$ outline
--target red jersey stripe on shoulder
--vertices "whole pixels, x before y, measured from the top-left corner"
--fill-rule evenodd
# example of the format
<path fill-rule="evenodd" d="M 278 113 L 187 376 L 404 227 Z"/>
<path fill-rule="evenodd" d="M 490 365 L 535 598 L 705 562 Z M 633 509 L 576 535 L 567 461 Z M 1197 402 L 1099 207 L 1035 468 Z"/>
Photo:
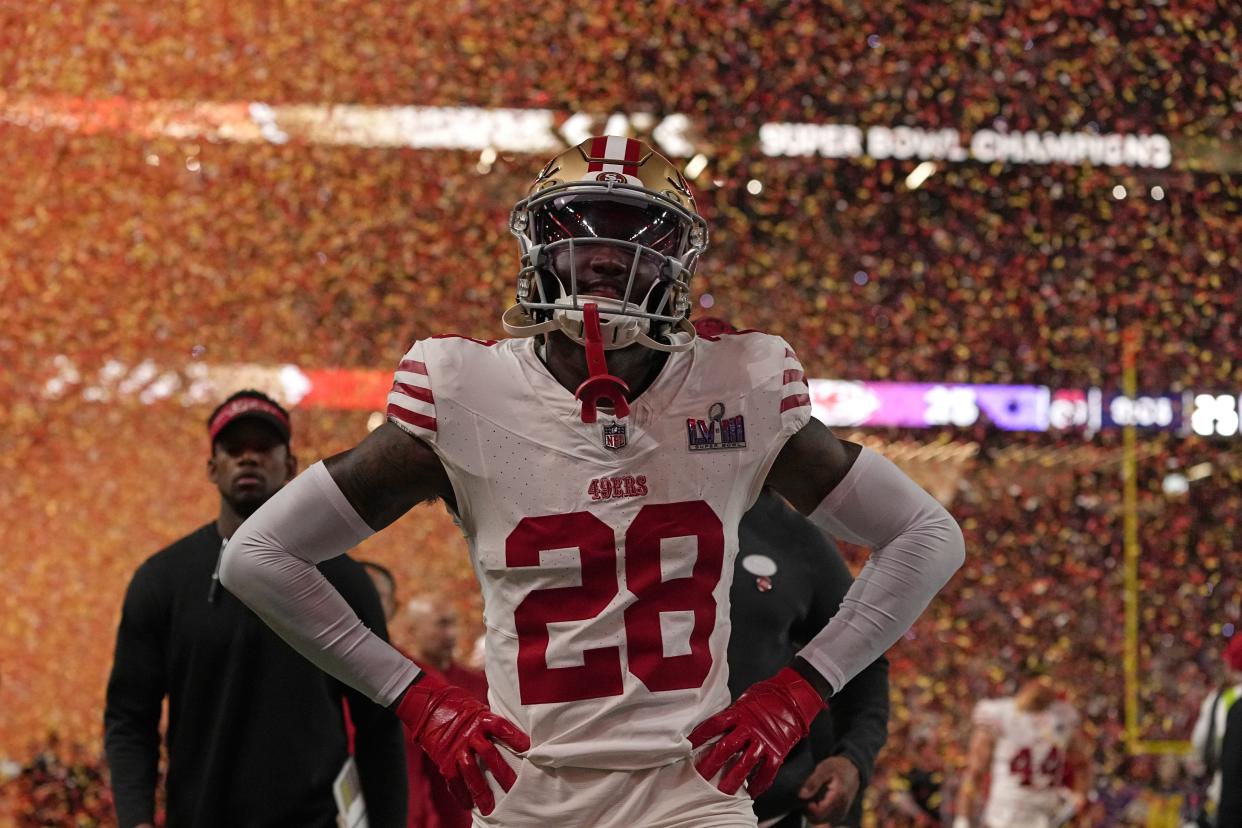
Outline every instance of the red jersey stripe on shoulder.
<path fill-rule="evenodd" d="M 808 394 L 798 394 L 783 398 L 780 404 L 780 410 L 782 413 L 791 409 L 810 405 L 810 399 Z"/>
<path fill-rule="evenodd" d="M 403 371 L 425 375 L 428 375 L 426 364 L 420 361 L 406 359 L 401 361 L 398 367 L 398 371 Z"/>
<path fill-rule="evenodd" d="M 792 349 L 786 348 L 784 356 L 787 358 L 791 358 L 797 360 L 797 355 Z"/>
<path fill-rule="evenodd" d="M 783 384 L 796 383 L 801 383 L 805 381 L 805 377 L 804 372 L 800 369 L 786 369 L 783 374 Z"/>
<path fill-rule="evenodd" d="M 458 334 L 435 334 L 430 339 L 463 339 L 481 345 L 490 347 L 497 344 L 500 340 L 485 340 Z"/>
<path fill-rule="evenodd" d="M 415 386 L 404 383 L 394 382 L 392 391 L 397 392 L 414 399 L 422 401 L 427 403 L 434 404 L 434 398 L 431 389 L 425 387 Z"/>
<path fill-rule="evenodd" d="M 437 431 L 436 419 L 420 413 L 411 411 L 390 403 L 387 408 L 388 415 L 417 428 L 433 432 Z"/>

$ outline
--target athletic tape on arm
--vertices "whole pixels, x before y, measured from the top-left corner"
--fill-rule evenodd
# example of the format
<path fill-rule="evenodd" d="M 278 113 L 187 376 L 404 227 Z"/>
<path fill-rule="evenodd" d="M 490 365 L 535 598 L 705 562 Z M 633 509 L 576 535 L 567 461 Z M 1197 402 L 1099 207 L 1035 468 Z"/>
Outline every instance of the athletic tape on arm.
<path fill-rule="evenodd" d="M 321 461 L 315 464 L 284 487 L 241 525 L 224 550 L 220 573 L 221 583 L 258 615 L 291 646 L 326 672 L 387 707 L 419 673 L 417 666 L 370 630 L 314 565 L 344 553 L 374 533 L 351 506 Z"/>

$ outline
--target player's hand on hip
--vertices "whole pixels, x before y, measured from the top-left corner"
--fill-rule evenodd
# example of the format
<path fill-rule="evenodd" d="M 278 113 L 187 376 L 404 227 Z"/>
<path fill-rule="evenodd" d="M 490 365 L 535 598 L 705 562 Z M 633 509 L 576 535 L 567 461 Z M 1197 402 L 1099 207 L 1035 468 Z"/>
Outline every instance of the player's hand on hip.
<path fill-rule="evenodd" d="M 717 787 L 726 794 L 734 794 L 753 772 L 748 788 L 750 795 L 756 797 L 770 786 L 780 765 L 792 747 L 808 735 L 812 719 L 827 706 L 825 701 L 808 681 L 791 668 L 786 668 L 772 678 L 755 684 L 727 708 L 704 721 L 691 732 L 688 740 L 696 748 L 720 737 L 696 763 L 699 774 L 710 782 L 722 769 L 726 769 Z"/>
<path fill-rule="evenodd" d="M 861 784 L 860 774 L 854 763 L 844 756 L 830 756 L 819 762 L 804 783 L 798 795 L 807 802 L 804 810 L 807 820 L 812 824 L 831 824 L 844 820 L 859 791 Z"/>
<path fill-rule="evenodd" d="M 482 814 L 489 814 L 495 807 L 494 798 L 483 771 L 489 771 L 503 790 L 508 791 L 516 780 L 516 773 L 495 747 L 498 740 L 520 754 L 530 748 L 530 738 L 510 721 L 496 714 L 462 688 L 447 683 L 437 675 L 424 673 L 405 691 L 396 708 L 397 715 L 410 730 L 413 741 L 422 747 L 435 763 L 456 799 L 466 807 L 477 807 Z"/>

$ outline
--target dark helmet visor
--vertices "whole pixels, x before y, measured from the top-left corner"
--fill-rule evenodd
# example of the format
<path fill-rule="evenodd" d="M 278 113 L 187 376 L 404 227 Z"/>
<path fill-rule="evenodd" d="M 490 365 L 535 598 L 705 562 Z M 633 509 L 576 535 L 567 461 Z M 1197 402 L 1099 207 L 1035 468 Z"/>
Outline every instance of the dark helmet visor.
<path fill-rule="evenodd" d="M 636 243 L 665 255 L 676 255 L 684 234 L 683 219 L 674 211 L 655 204 L 593 199 L 573 195 L 551 200 L 539 208 L 535 216 L 534 239 L 536 244 L 549 244 L 567 239 L 610 239 Z"/>

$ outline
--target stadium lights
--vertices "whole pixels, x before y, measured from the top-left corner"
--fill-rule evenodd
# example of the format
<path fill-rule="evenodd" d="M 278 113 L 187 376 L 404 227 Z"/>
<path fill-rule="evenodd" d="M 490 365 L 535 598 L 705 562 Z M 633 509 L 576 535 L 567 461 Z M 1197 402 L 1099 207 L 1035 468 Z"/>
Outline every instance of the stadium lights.
<path fill-rule="evenodd" d="M 1150 189 L 1150 195 L 1152 199 L 1158 201 L 1163 200 L 1165 193 L 1162 187 L 1157 184 Z"/>
<path fill-rule="evenodd" d="M 1178 496 L 1186 494 L 1189 490 L 1189 483 L 1187 479 L 1183 474 L 1174 472 L 1165 476 L 1162 482 L 1162 489 L 1165 494 L 1169 496 Z"/>
<path fill-rule="evenodd" d="M 1112 189 L 1112 196 L 1118 200 L 1123 200 L 1127 197 L 1127 192 L 1125 187 L 1119 184 Z"/>
<path fill-rule="evenodd" d="M 497 157 L 497 153 L 494 147 L 488 146 L 481 151 L 479 160 L 476 166 L 476 170 L 481 174 L 485 174 L 489 173 Z"/>
<path fill-rule="evenodd" d="M 906 187 L 912 190 L 916 189 L 938 170 L 934 162 L 928 161 L 924 161 L 914 168 L 905 180 Z"/>
<path fill-rule="evenodd" d="M 1192 482 L 1209 477 L 1212 472 L 1212 464 L 1205 461 L 1190 467 L 1186 470 L 1186 479 L 1190 482 Z"/>
<path fill-rule="evenodd" d="M 747 192 L 752 195 L 759 195 L 763 190 L 763 183 L 756 179 L 750 179 L 746 186 Z"/>
<path fill-rule="evenodd" d="M 1213 469 L 1211 462 L 1204 461 L 1189 467 L 1183 472 L 1172 472 L 1165 476 L 1162 482 L 1162 488 L 1165 494 L 1171 496 L 1185 495 L 1189 491 L 1191 483 L 1211 477 Z"/>
<path fill-rule="evenodd" d="M 694 156 L 687 164 L 684 170 L 684 174 L 687 179 L 694 180 L 705 170 L 708 164 L 708 159 L 704 154 L 700 153 Z"/>

